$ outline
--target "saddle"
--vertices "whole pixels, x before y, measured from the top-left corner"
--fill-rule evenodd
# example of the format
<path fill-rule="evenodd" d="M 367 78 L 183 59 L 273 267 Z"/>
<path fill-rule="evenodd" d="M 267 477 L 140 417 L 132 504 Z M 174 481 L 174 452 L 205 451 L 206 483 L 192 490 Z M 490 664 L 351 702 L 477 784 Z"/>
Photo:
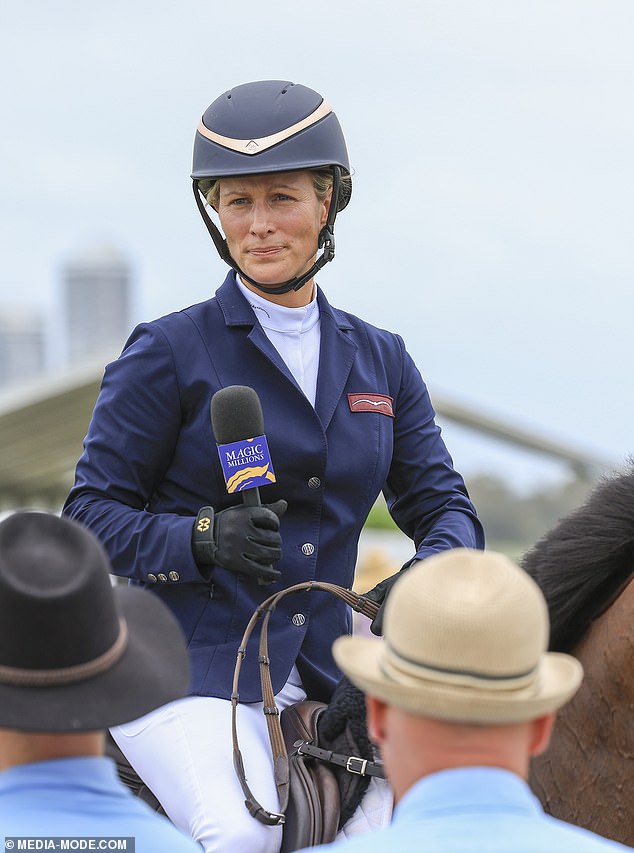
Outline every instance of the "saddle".
<path fill-rule="evenodd" d="M 371 776 L 384 777 L 382 765 L 375 760 L 374 750 L 365 731 L 365 712 L 361 722 L 359 712 L 365 708 L 362 694 L 357 697 L 356 716 L 349 718 L 341 713 L 350 695 L 358 690 L 344 678 L 338 687 L 330 704 L 307 700 L 293 704 L 282 711 L 280 720 L 289 760 L 289 798 L 283 826 L 282 853 L 288 853 L 303 848 L 331 842 L 336 838 L 338 832 L 354 813 L 366 792 Z M 355 735 L 356 719 L 362 724 L 359 736 Z"/>

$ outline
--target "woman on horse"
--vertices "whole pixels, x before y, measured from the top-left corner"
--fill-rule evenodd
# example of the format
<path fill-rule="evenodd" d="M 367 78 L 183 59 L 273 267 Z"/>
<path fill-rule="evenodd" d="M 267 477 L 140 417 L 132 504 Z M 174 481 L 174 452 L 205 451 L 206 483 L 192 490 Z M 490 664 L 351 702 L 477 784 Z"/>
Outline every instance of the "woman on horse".
<path fill-rule="evenodd" d="M 193 674 L 190 696 L 112 732 L 115 740 L 171 818 L 209 850 L 275 851 L 280 847 L 281 825 L 263 825 L 248 813 L 231 761 L 230 703 L 233 672 L 239 640 L 255 607 L 275 591 L 309 578 L 352 586 L 360 531 L 381 490 L 395 522 L 414 541 L 412 561 L 455 546 L 483 547 L 482 527 L 440 435 L 426 387 L 401 338 L 331 306 L 313 277 L 335 255 L 334 222 L 351 198 L 350 166 L 343 134 L 334 111 L 315 90 L 289 82 L 261 81 L 238 86 L 218 97 L 204 113 L 195 138 L 192 178 L 197 204 L 220 255 L 232 269 L 212 299 L 135 328 L 119 359 L 108 365 L 65 512 L 93 529 L 104 543 L 117 573 L 159 595 L 179 619 L 188 642 Z M 273 684 L 279 709 L 306 696 L 327 701 L 341 676 L 329 652 L 334 638 L 351 630 L 351 615 L 345 604 L 323 596 L 307 594 L 287 599 L 270 622 L 269 644 Z M 228 385 L 254 388 L 261 402 L 274 478 L 262 490 L 263 505 L 228 492 L 217 453 L 209 414 L 211 397 Z M 277 802 L 255 653 L 243 662 L 239 696 L 240 739 L 249 786 L 260 802 Z M 398 573 L 369 593 L 381 603 Z M 373 627 L 379 633 L 382 609 Z"/>

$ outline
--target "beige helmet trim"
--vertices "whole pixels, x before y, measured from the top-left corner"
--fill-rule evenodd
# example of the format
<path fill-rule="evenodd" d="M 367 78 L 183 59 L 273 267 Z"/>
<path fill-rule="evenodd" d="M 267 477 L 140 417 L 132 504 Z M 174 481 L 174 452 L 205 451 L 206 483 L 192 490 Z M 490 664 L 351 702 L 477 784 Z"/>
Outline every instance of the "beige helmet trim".
<path fill-rule="evenodd" d="M 277 133 L 257 139 L 236 139 L 223 136 L 208 129 L 201 120 L 198 127 L 198 132 L 206 138 L 222 146 L 243 154 L 253 155 L 261 152 L 281 142 L 315 123 L 333 111 L 327 101 L 323 101 L 313 113 L 290 127 Z"/>

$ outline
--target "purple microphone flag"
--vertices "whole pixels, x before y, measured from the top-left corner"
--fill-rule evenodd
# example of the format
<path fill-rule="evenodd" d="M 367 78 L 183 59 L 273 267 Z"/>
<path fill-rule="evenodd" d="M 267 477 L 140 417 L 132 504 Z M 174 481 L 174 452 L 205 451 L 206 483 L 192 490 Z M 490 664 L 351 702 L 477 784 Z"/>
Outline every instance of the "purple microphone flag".
<path fill-rule="evenodd" d="M 227 444 L 219 444 L 218 448 L 222 469 L 228 493 L 232 493 L 276 482 L 266 438 L 262 435 L 251 439 L 247 439 Z"/>

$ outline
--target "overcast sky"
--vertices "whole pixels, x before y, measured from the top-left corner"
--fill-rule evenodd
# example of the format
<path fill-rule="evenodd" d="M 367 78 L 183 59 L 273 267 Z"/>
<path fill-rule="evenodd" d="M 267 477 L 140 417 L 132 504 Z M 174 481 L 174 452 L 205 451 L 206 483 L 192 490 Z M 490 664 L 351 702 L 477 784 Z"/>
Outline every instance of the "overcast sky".
<path fill-rule="evenodd" d="M 634 175 L 634 4 L 629 0 L 346 0 L 333 4 L 276 1 L 221 3 L 210 0 L 114 0 L 100 4 L 68 0 L 5 3 L 0 10 L 0 77 L 3 83 L 0 303 L 35 305 L 54 319 L 61 264 L 92 246 L 107 243 L 119 248 L 133 264 L 138 287 L 135 320 L 148 319 L 209 297 L 226 274 L 195 209 L 189 179 L 193 138 L 200 115 L 211 101 L 230 86 L 256 79 L 288 79 L 317 89 L 332 104 L 344 128 L 354 173 L 353 201 L 337 221 L 337 258 L 317 277 L 332 303 L 402 335 L 433 393 L 480 407 L 485 413 L 621 464 L 634 450 L 632 375 Z M 467 474 L 490 466 L 517 483 L 560 475 L 561 469 L 525 453 L 503 451 L 447 423 L 444 432 L 456 465 Z"/>

